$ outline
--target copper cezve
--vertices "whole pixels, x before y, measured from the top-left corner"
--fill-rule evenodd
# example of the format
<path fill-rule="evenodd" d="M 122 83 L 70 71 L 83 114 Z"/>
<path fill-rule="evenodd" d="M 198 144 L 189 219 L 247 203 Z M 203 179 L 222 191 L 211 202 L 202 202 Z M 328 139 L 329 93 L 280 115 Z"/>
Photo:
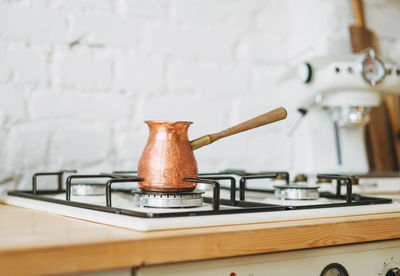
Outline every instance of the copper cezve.
<path fill-rule="evenodd" d="M 197 178 L 197 163 L 193 151 L 194 150 L 222 138 L 251 129 L 284 119 L 287 115 L 286 110 L 281 107 L 220 132 L 203 136 L 190 142 L 188 138 L 188 128 L 192 122 L 180 121 L 173 123 L 165 121 L 146 121 L 149 127 L 149 137 L 146 145 L 138 164 L 138 178 L 144 179 L 139 184 L 140 189 L 144 191 L 161 192 L 178 192 L 191 191 L 195 189 L 196 183 L 185 181 L 188 178 Z"/>

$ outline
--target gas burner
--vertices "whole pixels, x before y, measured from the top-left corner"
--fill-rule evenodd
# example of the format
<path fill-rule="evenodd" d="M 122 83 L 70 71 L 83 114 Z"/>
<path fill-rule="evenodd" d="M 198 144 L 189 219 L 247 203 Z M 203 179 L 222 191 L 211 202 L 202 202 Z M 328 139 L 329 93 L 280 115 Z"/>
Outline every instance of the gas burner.
<path fill-rule="evenodd" d="M 89 196 L 104 195 L 105 193 L 105 185 L 100 183 L 83 183 L 81 184 L 75 184 L 71 187 L 71 191 L 72 195 L 77 196 Z"/>
<path fill-rule="evenodd" d="M 142 207 L 167 208 L 186 208 L 197 207 L 202 206 L 203 202 L 203 196 L 202 198 L 203 191 L 196 190 L 191 192 L 168 193 L 152 192 L 146 192 L 138 190 L 133 191 L 134 197 L 134 201 L 135 205 Z"/>
<path fill-rule="evenodd" d="M 312 200 L 317 199 L 319 198 L 319 194 L 318 190 L 319 186 L 310 185 L 292 184 L 287 184 L 283 185 L 274 185 L 275 191 L 274 196 L 281 199 L 294 200 Z"/>

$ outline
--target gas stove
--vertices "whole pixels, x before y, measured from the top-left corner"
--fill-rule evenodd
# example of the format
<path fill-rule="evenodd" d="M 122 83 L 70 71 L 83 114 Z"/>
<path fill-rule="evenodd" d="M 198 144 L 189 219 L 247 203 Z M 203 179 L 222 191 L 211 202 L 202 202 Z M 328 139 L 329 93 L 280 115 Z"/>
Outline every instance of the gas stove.
<path fill-rule="evenodd" d="M 142 180 L 136 177 L 136 173 L 128 171 L 116 171 L 111 173 L 89 174 L 79 174 L 75 171 L 64 171 L 37 173 L 32 176 L 32 189 L 10 191 L 4 200 L 7 204 L 36 209 L 77 218 L 144 231 L 179 228 L 242 224 L 338 216 L 393 212 L 400 211 L 400 204 L 387 195 L 366 195 L 352 192 L 366 176 L 356 176 L 325 174 L 317 174 L 310 181 L 303 176 L 291 183 L 289 173 L 283 171 L 251 173 L 230 170 L 216 173 L 207 173 L 199 174 L 199 178 L 186 180 L 197 183 L 197 188 L 193 192 L 179 193 L 140 192 L 137 183 Z M 41 189 L 45 177 L 54 177 L 53 183 L 54 189 Z M 397 183 L 400 179 L 400 175 L 392 175 Z"/>

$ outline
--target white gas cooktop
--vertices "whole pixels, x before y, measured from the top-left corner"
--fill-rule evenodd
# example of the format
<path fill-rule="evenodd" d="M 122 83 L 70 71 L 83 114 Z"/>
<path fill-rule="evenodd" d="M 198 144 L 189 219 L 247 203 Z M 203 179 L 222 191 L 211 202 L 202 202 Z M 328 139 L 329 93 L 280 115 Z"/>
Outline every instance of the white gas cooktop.
<path fill-rule="evenodd" d="M 265 191 L 251 185 L 245 190 L 246 199 L 241 198 L 241 191 L 235 191 L 235 200 L 232 200 L 232 193 L 227 187 L 219 190 L 220 197 L 218 209 L 212 204 L 213 190 L 200 184 L 199 188 L 204 189 L 205 202 L 199 207 L 183 208 L 151 208 L 138 206 L 130 189 L 118 189 L 112 193 L 112 207 L 107 207 L 105 195 L 76 195 L 72 194 L 70 200 L 66 200 L 66 194 L 64 190 L 57 192 L 38 191 L 36 195 L 31 191 L 12 191 L 3 201 L 8 204 L 57 214 L 141 231 L 212 226 L 232 225 L 317 218 L 323 218 L 396 212 L 400 212 L 400 203 L 394 195 L 394 201 L 387 200 L 390 195 L 366 197 L 354 195 L 351 203 L 346 202 L 345 196 L 335 197 L 333 192 L 328 190 L 335 190 L 333 186 L 323 186 L 324 190 L 319 199 L 309 200 L 283 200 L 278 198 L 269 190 L 274 185 L 269 182 Z M 243 175 L 235 176 L 239 181 Z M 254 178 L 255 174 L 248 178 Z"/>

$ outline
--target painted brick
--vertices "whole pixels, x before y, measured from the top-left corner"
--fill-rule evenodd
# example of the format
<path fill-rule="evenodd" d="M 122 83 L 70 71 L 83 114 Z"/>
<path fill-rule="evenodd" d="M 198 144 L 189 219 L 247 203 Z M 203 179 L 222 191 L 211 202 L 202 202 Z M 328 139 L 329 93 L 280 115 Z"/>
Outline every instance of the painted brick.
<path fill-rule="evenodd" d="M 58 123 L 38 122 L 30 122 L 23 124 L 13 126 L 10 131 L 8 144 L 9 150 L 7 153 L 7 169 L 14 171 L 18 173 L 43 168 L 46 162 L 49 144 L 49 138 L 53 131 L 53 129 Z"/>
<path fill-rule="evenodd" d="M 251 91 L 258 94 L 265 95 L 269 95 L 273 96 L 276 94 L 274 90 L 276 90 L 275 86 L 277 81 L 284 73 L 286 68 L 281 66 L 260 65 L 256 65 L 251 68 Z"/>
<path fill-rule="evenodd" d="M 14 169 L 10 166 L 8 164 L 8 154 L 6 153 L 10 152 L 9 142 L 10 140 L 8 139 L 10 135 L 8 130 L 4 129 L 0 130 L 0 144 L 1 142 L 2 146 L 0 149 L 0 197 L 2 192 L 1 193 L 2 187 L 3 185 L 8 184 L 13 177 L 14 175 Z"/>
<path fill-rule="evenodd" d="M 280 63 L 284 60 L 287 55 L 286 35 L 268 35 L 268 31 L 264 29 L 264 31 L 247 34 L 245 36 L 240 42 L 237 49 L 237 55 L 239 59 L 256 61 L 257 62 Z"/>
<path fill-rule="evenodd" d="M 142 122 L 135 124 L 130 121 L 120 121 L 113 124 L 112 129 L 113 141 L 112 145 L 113 149 L 113 154 L 112 156 L 115 166 L 114 170 L 137 170 L 137 166 L 138 162 L 146 143 L 148 136 L 148 130 L 146 125 Z"/>
<path fill-rule="evenodd" d="M 288 17 L 289 21 L 287 27 L 288 34 L 287 43 L 287 51 L 290 56 L 294 56 L 303 50 L 308 49 L 312 51 L 314 56 L 349 53 L 351 51 L 350 44 L 350 37 L 348 29 L 349 25 L 353 24 L 353 17 L 351 7 L 351 3 L 347 1 L 319 1 L 311 0 L 304 3 L 296 1 L 290 3 L 288 11 Z"/>
<path fill-rule="evenodd" d="M 386 57 L 389 57 L 394 61 L 399 64 L 400 64 L 400 37 L 394 40 L 392 39 L 385 39 L 383 38 L 379 40 L 379 47 L 381 52 L 384 53 Z"/>
<path fill-rule="evenodd" d="M 49 163 L 60 168 L 74 168 L 84 166 L 89 164 L 102 163 L 107 157 L 110 147 L 110 140 L 111 138 L 109 129 L 104 124 L 87 124 L 71 121 L 61 121 L 57 126 L 51 140 L 49 152 Z"/>
<path fill-rule="evenodd" d="M 81 52 L 77 51 L 69 51 L 65 52 L 57 52 L 54 56 L 54 74 L 53 81 L 55 85 L 68 88 L 89 89 L 97 89 L 102 90 L 109 89 L 113 78 L 112 63 L 112 57 L 108 55 L 96 55 L 95 53 L 86 51 Z"/>
<path fill-rule="evenodd" d="M 260 19 L 258 15 L 265 7 L 271 1 L 257 0 L 240 0 L 236 1 L 229 1 L 226 4 L 224 9 L 229 11 L 226 14 L 227 17 L 222 25 L 226 28 L 235 30 L 241 37 L 250 31 L 255 29 L 259 24 L 257 21 Z M 284 5 L 284 1 L 280 1 L 283 5 Z M 264 20 L 268 20 L 267 16 Z"/>
<path fill-rule="evenodd" d="M 8 5 L 2 4 L 0 7 L 0 36 L 8 38 L 17 39 L 33 42 L 47 43 L 58 42 L 65 42 L 67 37 L 67 23 L 65 14 L 49 9 L 45 7 L 41 8 L 37 7 L 19 7 L 16 5 Z"/>
<path fill-rule="evenodd" d="M 220 95 L 224 96 L 228 95 L 246 93 L 249 89 L 248 85 L 249 75 L 248 68 L 235 64 L 225 64 L 203 61 L 185 61 L 184 60 L 171 62 L 168 67 L 168 91 L 176 93 L 190 93 L 197 92 L 203 94 L 208 94 L 216 96 Z"/>
<path fill-rule="evenodd" d="M 220 1 L 206 0 L 202 1 L 192 0 L 172 0 L 170 6 L 171 4 L 171 16 L 173 20 L 182 25 L 186 27 L 188 26 L 195 27 L 208 27 L 217 28 L 224 24 L 228 18 L 229 12 L 231 12 L 231 8 L 233 1 L 225 0 Z"/>
<path fill-rule="evenodd" d="M 74 14 L 72 17 L 71 40 L 81 40 L 83 44 L 90 45 L 97 47 L 120 47 L 124 48 L 135 49 L 139 47 L 139 42 L 143 29 L 143 23 L 141 20 L 130 18 L 125 18 L 115 15 L 92 15 Z"/>
<path fill-rule="evenodd" d="M 264 62 L 275 63 L 282 62 L 287 54 L 287 38 L 290 33 L 289 17 L 290 9 L 288 9 L 287 2 L 277 1 L 266 1 L 262 6 L 257 2 L 255 3 L 260 9 L 252 12 L 254 23 L 242 37 L 237 47 L 237 57 L 241 59 L 248 60 L 248 59 L 259 62 Z"/>
<path fill-rule="evenodd" d="M 367 27 L 372 31 L 379 37 L 398 38 L 399 36 L 398 26 L 400 26 L 400 15 L 399 17 L 400 3 L 397 1 L 387 1 L 384 5 L 377 3 L 372 3 L 366 6 L 365 10 L 366 16 Z"/>
<path fill-rule="evenodd" d="M 131 96 L 126 94 L 98 93 L 81 93 L 70 91 L 59 93 L 42 91 L 44 92 L 36 92 L 32 97 L 29 103 L 29 112 L 34 119 L 68 118 L 72 118 L 80 120 L 95 121 L 109 121 L 125 119 L 129 117 L 133 100 Z"/>
<path fill-rule="evenodd" d="M 27 48 L 15 47 L 0 47 L 0 82 L 5 82 L 14 81 L 20 83 L 28 82 L 33 83 L 46 83 L 46 53 L 44 50 L 43 52 Z"/>
<path fill-rule="evenodd" d="M 112 1 L 106 0 L 56 0 L 48 1 L 44 0 L 40 1 L 36 0 L 31 4 L 42 6 L 50 6 L 55 9 L 64 13 L 72 12 L 91 13 L 102 14 L 113 13 L 113 8 Z"/>
<path fill-rule="evenodd" d="M 288 136 L 283 132 L 268 131 L 268 132 L 249 135 L 247 142 L 247 151 L 244 160 L 240 160 L 242 164 L 246 165 L 249 171 L 285 170 L 289 170 L 290 151 L 289 144 L 290 144 Z M 268 126 L 264 127 L 268 129 Z"/>
<path fill-rule="evenodd" d="M 145 31 L 143 34 L 143 45 L 144 51 L 151 53 L 160 53 L 180 57 L 189 57 L 209 59 L 216 59 L 221 60 L 232 59 L 233 55 L 233 49 L 237 39 L 237 33 L 233 30 L 218 30 L 203 28 L 183 28 L 172 24 L 160 23 L 155 23 L 151 24 L 147 24 Z"/>
<path fill-rule="evenodd" d="M 23 92 L 24 89 L 9 85 L 0 85 L 0 110 L 1 116 L 11 117 L 15 119 L 20 119 L 26 117 L 26 106 L 24 97 Z"/>
<path fill-rule="evenodd" d="M 148 0 L 144 1 L 140 0 L 130 0 L 126 2 L 127 10 L 127 14 L 131 16 L 146 17 L 152 18 L 153 19 L 157 18 L 158 19 L 163 18 L 166 16 L 167 12 L 167 1 L 165 0 Z"/>
<path fill-rule="evenodd" d="M 163 91 L 165 86 L 165 62 L 161 56 L 150 56 L 148 57 L 130 53 L 125 55 L 120 55 L 117 62 L 117 68 L 116 87 L 119 89 L 125 89 L 143 92 Z"/>

